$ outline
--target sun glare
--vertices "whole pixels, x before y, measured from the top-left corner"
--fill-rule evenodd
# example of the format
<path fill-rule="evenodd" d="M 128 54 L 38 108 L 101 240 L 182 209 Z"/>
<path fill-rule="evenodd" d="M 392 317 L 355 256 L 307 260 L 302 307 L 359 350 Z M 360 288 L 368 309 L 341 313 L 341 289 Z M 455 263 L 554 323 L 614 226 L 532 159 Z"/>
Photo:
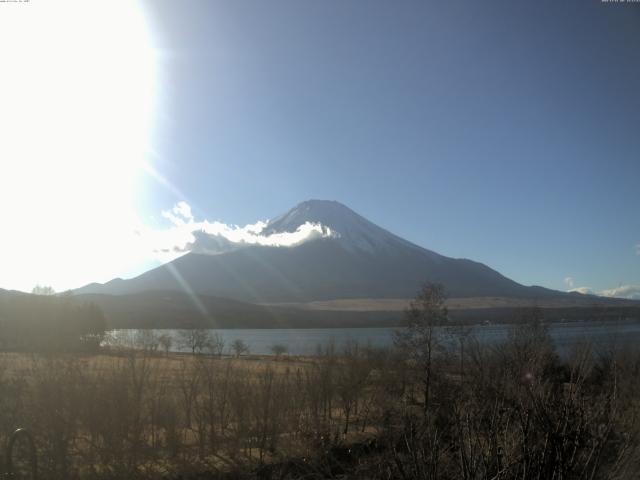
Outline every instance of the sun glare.
<path fill-rule="evenodd" d="M 145 161 L 150 141 L 155 93 L 155 58 L 142 9 L 133 1 L 32 1 L 28 3 L 8 3 L 3 5 L 0 26 L 1 83 L 0 88 L 0 199 L 3 211 L 0 285 L 29 289 L 35 282 L 50 284 L 59 289 L 74 287 L 95 279 L 105 280 L 131 268 L 138 253 L 131 243 L 137 221 L 134 208 L 135 188 Z"/>

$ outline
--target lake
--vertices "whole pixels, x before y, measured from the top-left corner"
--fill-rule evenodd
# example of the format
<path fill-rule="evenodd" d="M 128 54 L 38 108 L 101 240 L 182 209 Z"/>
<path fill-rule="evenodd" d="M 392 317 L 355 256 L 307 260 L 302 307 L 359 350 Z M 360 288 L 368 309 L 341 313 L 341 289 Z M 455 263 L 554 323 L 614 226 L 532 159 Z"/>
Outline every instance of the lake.
<path fill-rule="evenodd" d="M 329 329 L 225 329 L 211 330 L 223 338 L 227 352 L 233 340 L 242 339 L 249 347 L 250 353 L 259 355 L 271 354 L 271 347 L 276 344 L 286 345 L 290 355 L 313 355 L 319 345 L 325 346 L 333 342 L 339 350 L 347 341 L 356 341 L 361 344 L 383 347 L 392 345 L 394 328 L 331 328 Z M 576 344 L 586 341 L 590 342 L 599 349 L 607 349 L 615 347 L 635 347 L 640 345 L 640 320 L 627 319 L 607 322 L 594 321 L 555 323 L 550 325 L 550 334 L 559 353 L 566 353 Z M 506 338 L 511 325 L 477 325 L 470 328 L 470 333 L 483 343 L 489 345 L 497 344 Z M 111 332 L 113 338 L 105 343 L 131 343 L 139 330 L 115 330 Z M 156 335 L 167 334 L 173 338 L 172 350 L 177 352 L 190 350 L 179 345 L 180 330 L 152 330 Z"/>

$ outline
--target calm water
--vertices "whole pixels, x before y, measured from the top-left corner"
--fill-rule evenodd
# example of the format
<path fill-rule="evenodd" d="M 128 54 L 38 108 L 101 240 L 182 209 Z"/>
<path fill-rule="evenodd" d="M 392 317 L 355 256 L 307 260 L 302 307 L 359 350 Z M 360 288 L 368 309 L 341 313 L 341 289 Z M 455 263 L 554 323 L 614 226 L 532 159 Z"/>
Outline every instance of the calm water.
<path fill-rule="evenodd" d="M 226 329 L 212 330 L 224 339 L 226 351 L 234 340 L 241 339 L 248 345 L 252 354 L 270 354 L 272 345 L 281 344 L 287 347 L 290 355 L 307 355 L 315 353 L 319 345 L 327 345 L 333 342 L 339 350 L 347 341 L 356 341 L 362 345 L 387 346 L 392 345 L 394 328 L 339 328 L 337 329 Z M 600 349 L 608 349 L 614 347 L 629 347 L 634 348 L 640 345 L 640 320 L 621 320 L 604 322 L 589 321 L 554 324 L 550 326 L 550 333 L 560 353 L 565 353 L 578 343 L 588 341 Z M 499 343 L 507 337 L 510 325 L 485 325 L 471 327 L 471 333 L 480 341 L 488 345 Z M 131 343 L 136 337 L 138 330 L 117 330 L 111 332 L 116 343 Z M 179 330 L 152 330 L 156 334 L 169 334 L 173 339 L 172 351 L 189 351 L 179 344 Z"/>

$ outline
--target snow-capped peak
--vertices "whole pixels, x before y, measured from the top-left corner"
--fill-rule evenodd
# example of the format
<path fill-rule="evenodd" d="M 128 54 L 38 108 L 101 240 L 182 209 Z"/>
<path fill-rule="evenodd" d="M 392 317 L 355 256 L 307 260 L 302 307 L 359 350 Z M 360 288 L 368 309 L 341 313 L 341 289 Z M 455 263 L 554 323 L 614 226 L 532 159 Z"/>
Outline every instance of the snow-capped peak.
<path fill-rule="evenodd" d="M 318 224 L 330 230 L 333 234 L 331 239 L 338 242 L 345 248 L 349 250 L 358 250 L 372 253 L 379 250 L 385 250 L 401 242 L 405 245 L 409 243 L 372 223 L 337 201 L 317 200 L 309 200 L 299 204 L 291 210 L 269 222 L 262 232 L 267 235 L 286 232 L 293 232 L 306 223 Z"/>

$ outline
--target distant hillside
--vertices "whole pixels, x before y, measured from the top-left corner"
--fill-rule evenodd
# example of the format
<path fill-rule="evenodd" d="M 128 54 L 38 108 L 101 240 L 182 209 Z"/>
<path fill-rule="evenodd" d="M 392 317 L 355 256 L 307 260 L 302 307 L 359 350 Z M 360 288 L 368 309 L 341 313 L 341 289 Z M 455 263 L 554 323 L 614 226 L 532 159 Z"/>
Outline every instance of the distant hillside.
<path fill-rule="evenodd" d="M 70 296 L 35 295 L 12 291 L 0 290 L 0 350 L 33 350 L 38 351 L 61 350 L 71 350 L 94 351 L 99 347 L 100 341 L 107 327 L 107 321 L 99 307 Z"/>
<path fill-rule="evenodd" d="M 351 303 L 351 309 L 346 304 L 341 306 L 317 304 L 312 306 L 292 305 L 257 305 L 220 298 L 205 296 L 193 297 L 182 292 L 162 291 L 153 291 L 127 295 L 112 295 L 86 294 L 75 297 L 80 301 L 94 303 L 100 307 L 106 316 L 109 328 L 315 328 L 397 326 L 402 324 L 403 311 L 399 301 L 373 307 L 366 304 Z M 586 304 L 569 305 L 562 307 L 552 303 L 542 307 L 543 314 L 548 321 L 560 320 L 615 319 L 621 317 L 640 317 L 640 306 L 631 302 L 607 302 L 596 308 Z M 461 308 L 455 305 L 456 299 L 452 299 L 454 304 L 449 314 L 453 322 L 478 323 L 488 321 L 495 323 L 517 322 L 523 310 L 531 306 L 531 302 L 519 302 L 512 300 L 500 306 L 498 302 L 481 306 L 472 302 Z"/>
<path fill-rule="evenodd" d="M 183 292 L 167 291 L 149 291 L 130 295 L 116 295 L 86 294 L 75 296 L 79 301 L 95 303 L 103 310 L 110 328 L 306 328 L 376 326 L 398 325 L 401 318 L 401 311 L 358 312 L 340 311 L 307 311 L 292 307 L 263 306 L 226 299 L 201 295 L 191 296 Z"/>
<path fill-rule="evenodd" d="M 377 327 L 402 325 L 403 310 L 409 299 L 394 299 L 382 300 L 358 299 L 318 302 L 307 304 L 261 305 L 202 295 L 192 296 L 183 292 L 169 291 L 150 291 L 127 295 L 82 294 L 71 297 L 45 297 L 0 289 L 0 324 L 14 323 L 24 315 L 13 318 L 13 305 L 36 306 L 40 314 L 33 316 L 33 321 L 46 321 L 54 312 L 46 306 L 51 302 L 80 307 L 93 304 L 103 312 L 107 328 L 296 328 Z M 640 302 L 606 299 L 597 305 L 585 302 L 565 303 L 555 300 L 540 304 L 528 300 L 516 299 L 453 298 L 449 300 L 450 316 L 453 322 L 478 323 L 488 321 L 495 323 L 508 323 L 517 321 L 523 309 L 535 305 L 541 306 L 546 319 L 550 321 L 558 320 L 615 319 L 622 317 L 640 318 Z M 0 343 L 5 340 L 0 331 Z"/>

